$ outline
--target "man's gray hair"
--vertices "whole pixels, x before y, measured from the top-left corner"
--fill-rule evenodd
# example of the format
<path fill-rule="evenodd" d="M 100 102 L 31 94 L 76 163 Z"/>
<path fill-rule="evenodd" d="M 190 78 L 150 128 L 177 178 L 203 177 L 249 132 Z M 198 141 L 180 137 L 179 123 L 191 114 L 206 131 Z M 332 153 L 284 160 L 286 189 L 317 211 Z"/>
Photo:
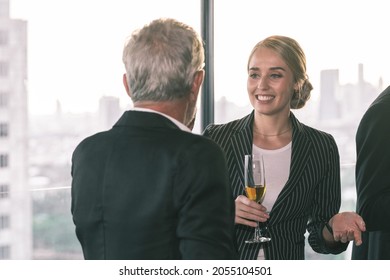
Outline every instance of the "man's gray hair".
<path fill-rule="evenodd" d="M 125 66 L 127 80 L 130 90 L 130 94 L 133 102 L 140 101 L 165 101 L 177 99 L 189 94 L 197 71 L 202 69 L 204 65 L 204 50 L 202 40 L 198 33 L 191 27 L 174 19 L 162 18 L 153 21 L 141 29 L 134 31 L 124 48 L 123 55 L 123 62 Z"/>

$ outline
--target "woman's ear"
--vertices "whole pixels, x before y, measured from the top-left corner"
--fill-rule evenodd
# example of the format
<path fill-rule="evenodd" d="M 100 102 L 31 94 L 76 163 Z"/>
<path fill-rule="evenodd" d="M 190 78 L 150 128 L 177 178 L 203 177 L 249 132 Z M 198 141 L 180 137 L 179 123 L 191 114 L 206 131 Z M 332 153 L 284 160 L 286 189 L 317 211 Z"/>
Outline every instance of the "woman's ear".
<path fill-rule="evenodd" d="M 294 93 L 298 93 L 300 88 L 300 86 L 298 82 L 295 82 L 294 87 Z"/>

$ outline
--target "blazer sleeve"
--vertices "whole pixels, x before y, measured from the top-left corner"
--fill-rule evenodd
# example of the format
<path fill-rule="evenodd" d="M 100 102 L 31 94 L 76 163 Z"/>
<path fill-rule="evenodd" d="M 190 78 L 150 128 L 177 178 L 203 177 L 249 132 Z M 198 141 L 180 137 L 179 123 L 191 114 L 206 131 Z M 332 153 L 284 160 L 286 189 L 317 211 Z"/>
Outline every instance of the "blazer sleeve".
<path fill-rule="evenodd" d="M 385 221 L 390 221 L 390 127 L 389 123 L 390 117 L 390 102 L 377 104 L 369 109 L 363 118 L 359 126 L 356 136 L 357 157 L 356 170 L 356 179 L 358 199 L 357 200 L 357 211 L 364 219 L 368 231 L 385 230 L 390 230 L 390 223 Z"/>
<path fill-rule="evenodd" d="M 237 252 L 235 244 L 234 231 L 234 203 L 229 184 L 226 164 L 224 156 L 221 149 L 215 143 L 208 139 L 201 137 L 205 140 L 190 146 L 183 154 L 180 159 L 177 175 L 174 183 L 175 187 L 173 196 L 179 209 L 177 235 L 180 241 L 180 249 L 183 259 L 237 259 Z"/>
<path fill-rule="evenodd" d="M 323 154 L 321 153 L 322 160 L 325 167 L 323 175 L 318 184 L 313 201 L 313 208 L 311 217 L 308 224 L 309 237 L 308 238 L 309 243 L 315 252 L 326 254 L 338 254 L 346 250 L 348 243 L 344 243 L 340 242 L 335 246 L 331 248 L 327 247 L 322 233 L 325 223 L 326 222 L 339 211 L 341 203 L 340 165 L 339 154 L 336 142 L 333 137 L 329 135 L 327 138 L 323 138 L 322 146 L 326 147 Z"/>

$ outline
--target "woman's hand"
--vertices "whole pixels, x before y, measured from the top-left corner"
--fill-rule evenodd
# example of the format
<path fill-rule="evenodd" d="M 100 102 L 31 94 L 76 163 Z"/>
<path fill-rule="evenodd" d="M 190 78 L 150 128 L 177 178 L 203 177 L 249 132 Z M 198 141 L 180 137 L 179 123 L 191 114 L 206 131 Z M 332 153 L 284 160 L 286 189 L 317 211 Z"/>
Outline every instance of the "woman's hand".
<path fill-rule="evenodd" d="M 358 246 L 362 244 L 361 232 L 364 232 L 366 229 L 364 221 L 361 216 L 354 212 L 342 212 L 335 215 L 329 220 L 329 224 L 333 230 L 333 235 L 334 241 L 341 241 L 342 243 L 346 243 L 350 241 L 354 240 L 355 244 Z"/>
<path fill-rule="evenodd" d="M 258 222 L 265 222 L 270 217 L 266 212 L 267 208 L 262 205 L 250 200 L 245 195 L 241 195 L 236 198 L 235 203 L 235 223 L 245 225 L 252 227 L 256 227 Z"/>

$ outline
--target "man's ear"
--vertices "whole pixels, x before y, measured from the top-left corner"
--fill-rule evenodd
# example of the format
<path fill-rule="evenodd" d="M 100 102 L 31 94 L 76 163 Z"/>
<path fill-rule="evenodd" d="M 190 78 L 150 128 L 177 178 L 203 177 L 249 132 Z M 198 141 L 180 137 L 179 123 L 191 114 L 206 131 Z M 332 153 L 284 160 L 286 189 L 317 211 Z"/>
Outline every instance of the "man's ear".
<path fill-rule="evenodd" d="M 204 74 L 205 74 L 204 70 L 200 70 L 196 72 L 194 80 L 192 87 L 191 92 L 195 99 L 195 102 L 197 98 L 204 80 Z"/>
<path fill-rule="evenodd" d="M 130 89 L 128 83 L 126 74 L 123 74 L 123 84 L 129 97 L 131 98 L 131 94 Z"/>

